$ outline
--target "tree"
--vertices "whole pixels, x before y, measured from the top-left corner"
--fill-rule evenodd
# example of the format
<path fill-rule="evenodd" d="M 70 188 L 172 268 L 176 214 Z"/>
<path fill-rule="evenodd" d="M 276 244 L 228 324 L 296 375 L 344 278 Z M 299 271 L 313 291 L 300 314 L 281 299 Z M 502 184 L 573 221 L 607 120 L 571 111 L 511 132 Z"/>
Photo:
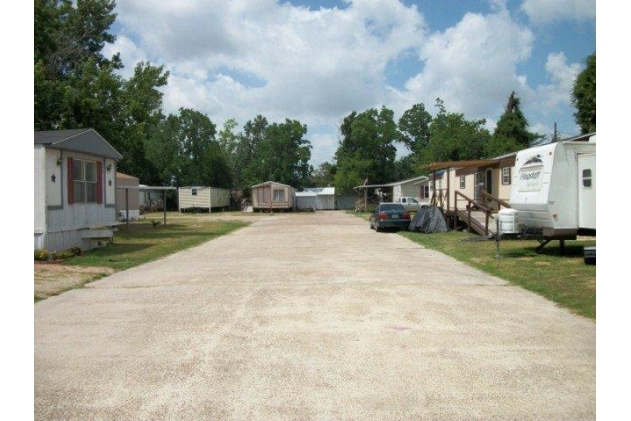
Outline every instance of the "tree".
<path fill-rule="evenodd" d="M 575 81 L 572 93 L 572 103 L 576 109 L 574 114 L 576 123 L 580 126 L 582 134 L 591 133 L 596 131 L 596 52 L 585 59 L 586 67 L 577 77 Z"/>
<path fill-rule="evenodd" d="M 438 97 L 436 104 L 438 112 L 430 124 L 430 130 L 429 144 L 422 152 L 419 162 L 423 163 L 479 159 L 483 157 L 486 146 L 490 138 L 490 133 L 484 127 L 486 121 L 484 119 L 471 121 L 465 119 L 463 114 L 447 112 L 443 101 Z"/>
<path fill-rule="evenodd" d="M 393 180 L 395 173 L 395 166 L 396 150 L 394 143 L 400 136 L 395 123 L 393 111 L 383 107 L 379 110 L 372 108 L 359 114 L 353 112 L 344 119 L 340 127 L 342 138 L 335 155 L 337 168 L 335 176 L 335 186 L 340 192 L 345 193 L 351 192 L 355 186 L 362 184 L 366 178 L 372 183 L 379 183 Z"/>
<path fill-rule="evenodd" d="M 159 178 L 150 160 L 146 158 L 146 144 L 156 126 L 164 117 L 162 113 L 162 93 L 157 89 L 166 85 L 169 74 L 162 66 L 152 66 L 148 63 L 138 63 L 130 80 L 125 80 L 115 71 L 123 67 L 118 54 L 108 59 L 101 54 L 104 45 L 115 41 L 115 36 L 108 31 L 117 16 L 113 13 L 115 6 L 114 0 L 35 0 L 34 55 L 34 130 L 72 129 L 86 127 L 94 128 L 124 156 L 117 167 L 122 171 L 134 174 L 146 183 Z"/>
<path fill-rule="evenodd" d="M 426 111 L 424 104 L 420 104 L 415 104 L 409 109 L 404 112 L 398 123 L 398 128 L 401 134 L 401 141 L 412 153 L 419 152 L 428 146 L 430 133 L 429 128 L 433 117 Z"/>
<path fill-rule="evenodd" d="M 486 155 L 489 157 L 497 156 L 527 148 L 531 146 L 538 140 L 544 137 L 538 134 L 532 133 L 527 129 L 529 125 L 521 110 L 520 99 L 514 91 L 509 96 L 504 112 L 498 121 L 494 132 L 492 138 L 487 147 Z"/>
<path fill-rule="evenodd" d="M 309 183 L 309 179 L 312 169 L 309 163 L 312 147 L 310 141 L 303 139 L 307 132 L 307 127 L 296 120 L 286 119 L 284 123 L 274 123 L 267 127 L 264 140 L 261 145 L 261 152 L 257 159 L 263 174 L 267 174 L 266 179 L 290 185 L 296 188 L 306 187 Z"/>
<path fill-rule="evenodd" d="M 329 187 L 334 186 L 335 178 L 335 174 L 337 170 L 335 164 L 325 161 L 315 168 L 312 174 L 311 181 L 311 186 L 324 187 Z"/>
<path fill-rule="evenodd" d="M 180 108 L 179 115 L 170 115 L 158 124 L 147 143 L 147 158 L 155 168 L 155 173 L 159 175 L 158 183 L 168 185 L 182 186 L 189 185 L 199 185 L 228 188 L 232 187 L 231 173 L 224 153 L 215 137 L 216 127 L 206 115 L 192 109 Z"/>

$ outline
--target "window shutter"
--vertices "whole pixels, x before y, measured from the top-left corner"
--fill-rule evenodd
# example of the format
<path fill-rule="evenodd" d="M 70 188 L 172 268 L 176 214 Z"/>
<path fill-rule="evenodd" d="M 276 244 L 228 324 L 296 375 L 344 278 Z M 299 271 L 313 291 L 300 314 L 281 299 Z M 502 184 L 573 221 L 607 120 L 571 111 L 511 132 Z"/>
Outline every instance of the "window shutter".
<path fill-rule="evenodd" d="M 67 158 L 67 188 L 68 204 L 74 204 L 74 177 L 73 170 L 74 166 L 72 157 Z"/>
<path fill-rule="evenodd" d="M 103 164 L 100 160 L 97 163 L 97 190 L 96 195 L 97 203 L 99 204 L 103 203 Z"/>

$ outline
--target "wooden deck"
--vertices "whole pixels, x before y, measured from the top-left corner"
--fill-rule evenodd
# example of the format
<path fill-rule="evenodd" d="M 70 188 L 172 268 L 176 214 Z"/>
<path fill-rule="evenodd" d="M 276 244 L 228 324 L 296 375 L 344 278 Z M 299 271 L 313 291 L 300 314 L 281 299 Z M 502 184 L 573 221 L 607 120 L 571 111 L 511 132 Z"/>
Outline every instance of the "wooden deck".
<path fill-rule="evenodd" d="M 496 214 L 490 215 L 488 221 L 488 228 L 486 224 L 486 214 L 482 211 L 477 210 L 475 211 L 471 211 L 471 220 L 469 224 L 468 212 L 464 210 L 459 210 L 457 215 L 459 219 L 467 225 L 471 231 L 475 232 L 482 236 L 491 238 L 494 237 L 497 231 L 496 218 Z"/>

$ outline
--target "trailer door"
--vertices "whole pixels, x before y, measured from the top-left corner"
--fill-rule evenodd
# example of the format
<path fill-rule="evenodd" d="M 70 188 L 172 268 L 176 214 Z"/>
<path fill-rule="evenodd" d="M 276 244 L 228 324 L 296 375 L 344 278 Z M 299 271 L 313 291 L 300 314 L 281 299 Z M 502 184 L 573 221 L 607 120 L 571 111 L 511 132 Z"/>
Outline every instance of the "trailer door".
<path fill-rule="evenodd" d="M 596 229 L 596 157 L 594 153 L 577 155 L 578 163 L 579 190 L 578 195 L 579 228 Z"/>

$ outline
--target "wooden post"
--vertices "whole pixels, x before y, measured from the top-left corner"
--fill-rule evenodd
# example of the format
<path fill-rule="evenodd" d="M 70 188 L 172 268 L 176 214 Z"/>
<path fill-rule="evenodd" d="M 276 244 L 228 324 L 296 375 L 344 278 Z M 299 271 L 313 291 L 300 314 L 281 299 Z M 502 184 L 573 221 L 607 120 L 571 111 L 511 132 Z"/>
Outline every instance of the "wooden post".
<path fill-rule="evenodd" d="M 167 189 L 163 190 L 163 224 L 166 225 L 166 211 L 167 213 L 166 206 L 166 193 Z"/>
<path fill-rule="evenodd" d="M 126 188 L 125 191 L 125 197 L 126 215 L 126 228 L 128 232 L 129 230 L 129 207 L 128 196 L 129 188 Z"/>

